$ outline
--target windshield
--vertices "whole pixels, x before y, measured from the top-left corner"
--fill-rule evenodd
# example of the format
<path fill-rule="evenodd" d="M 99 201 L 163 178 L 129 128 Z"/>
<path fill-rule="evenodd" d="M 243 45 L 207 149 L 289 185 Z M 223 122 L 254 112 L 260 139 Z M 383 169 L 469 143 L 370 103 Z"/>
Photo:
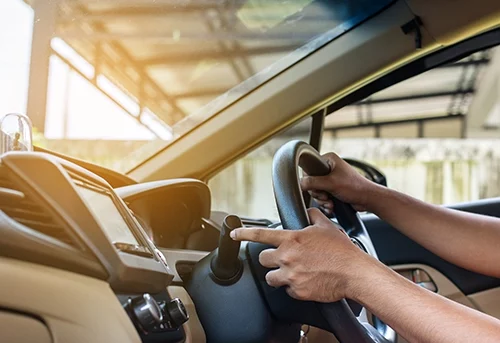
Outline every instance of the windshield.
<path fill-rule="evenodd" d="M 330 1 L 296 0 L 199 0 L 113 0 L 39 1 L 5 0 L 0 2 L 0 47 L 3 52 L 0 61 L 0 116 L 12 112 L 27 113 L 35 128 L 34 141 L 37 145 L 123 172 L 127 171 L 255 88 L 387 6 L 390 0 L 334 0 Z"/>

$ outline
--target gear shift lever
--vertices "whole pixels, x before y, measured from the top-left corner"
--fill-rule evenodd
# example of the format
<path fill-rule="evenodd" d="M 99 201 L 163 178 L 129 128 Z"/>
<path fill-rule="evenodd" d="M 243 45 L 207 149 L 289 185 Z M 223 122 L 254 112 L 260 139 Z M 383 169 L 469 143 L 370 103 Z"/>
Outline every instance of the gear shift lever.
<path fill-rule="evenodd" d="M 219 239 L 219 246 L 218 250 L 213 257 L 211 261 L 211 275 L 213 280 L 218 283 L 227 285 L 235 283 L 240 278 L 242 271 L 242 263 L 238 256 L 240 248 L 240 242 L 232 240 L 230 236 L 230 232 L 235 229 L 243 226 L 239 217 L 234 215 L 228 215 L 224 219 Z"/>

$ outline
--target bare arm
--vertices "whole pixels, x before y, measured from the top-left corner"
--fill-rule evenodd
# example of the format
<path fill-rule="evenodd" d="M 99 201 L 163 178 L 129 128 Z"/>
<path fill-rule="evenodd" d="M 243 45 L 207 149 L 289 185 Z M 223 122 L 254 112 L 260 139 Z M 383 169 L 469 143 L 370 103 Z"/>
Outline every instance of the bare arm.
<path fill-rule="evenodd" d="M 415 342 L 430 343 L 434 342 L 445 343 L 474 342 L 498 342 L 500 338 L 500 321 L 494 318 L 438 295 L 416 285 L 388 268 L 379 265 L 372 272 L 364 275 L 366 281 L 361 281 L 353 291 L 353 298 L 360 303 L 395 330 L 409 342 Z M 377 283 L 377 287 L 372 286 Z"/>
<path fill-rule="evenodd" d="M 332 210 L 332 204 L 328 199 L 326 193 L 330 193 L 344 202 L 351 203 L 358 209 L 365 209 L 376 214 L 401 232 L 437 255 L 461 267 L 477 272 L 500 278 L 500 219 L 457 211 L 429 204 L 398 192 L 375 184 L 361 176 L 335 154 L 331 153 L 324 156 L 333 168 L 329 175 L 320 177 L 303 177 L 301 184 L 302 188 L 311 192 L 318 202 L 327 210 Z"/>
<path fill-rule="evenodd" d="M 404 234 L 444 259 L 466 269 L 496 277 L 500 277 L 500 219 L 448 209 L 440 206 L 431 205 L 401 193 L 392 190 L 377 186 L 372 193 L 368 196 L 367 209 L 395 227 Z"/>
<path fill-rule="evenodd" d="M 324 302 L 333 302 L 345 297 L 356 300 L 389 325 L 410 342 L 436 343 L 485 342 L 500 342 L 500 321 L 447 299 L 417 286 L 360 250 L 323 215 L 318 210 L 310 210 L 309 215 L 314 225 L 300 231 L 295 231 L 264 229 L 237 229 L 232 232 L 233 239 L 256 241 L 275 246 L 278 248 L 265 250 L 259 255 L 259 261 L 263 266 L 275 269 L 267 273 L 266 280 L 269 285 L 276 287 L 286 286 L 288 294 L 297 299 Z"/>

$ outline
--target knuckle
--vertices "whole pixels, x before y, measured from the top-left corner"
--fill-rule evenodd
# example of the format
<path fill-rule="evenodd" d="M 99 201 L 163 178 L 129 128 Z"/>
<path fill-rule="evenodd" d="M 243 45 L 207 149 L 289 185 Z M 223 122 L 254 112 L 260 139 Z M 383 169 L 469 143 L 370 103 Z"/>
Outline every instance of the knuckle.
<path fill-rule="evenodd" d="M 295 244 L 299 244 L 299 245 L 303 243 L 305 238 L 303 230 L 298 230 L 300 231 L 295 231 L 290 235 L 290 239 L 291 243 Z"/>
<path fill-rule="evenodd" d="M 298 280 L 298 276 L 296 272 L 292 271 L 290 271 L 287 275 L 287 279 L 291 285 L 293 285 L 297 284 Z"/>
<path fill-rule="evenodd" d="M 281 265 L 286 266 L 290 265 L 292 263 L 293 259 L 292 255 L 289 253 L 288 252 L 280 254 L 279 261 Z"/>
<path fill-rule="evenodd" d="M 310 298 L 310 293 L 307 289 L 303 288 L 296 290 L 295 292 L 298 298 L 298 299 L 302 300 L 306 300 Z"/>
<path fill-rule="evenodd" d="M 294 288 L 289 286 L 286 290 L 287 294 L 293 298 L 298 299 L 298 297 L 294 289 Z"/>
<path fill-rule="evenodd" d="M 256 229 L 255 228 L 252 232 L 252 238 L 257 241 L 259 241 L 262 237 L 262 232 L 260 230 Z"/>
<path fill-rule="evenodd" d="M 303 289 L 299 289 L 296 287 L 291 286 L 288 290 L 289 290 L 288 294 L 294 298 L 298 300 L 305 300 L 307 299 L 307 295 L 306 295 L 304 290 Z"/>

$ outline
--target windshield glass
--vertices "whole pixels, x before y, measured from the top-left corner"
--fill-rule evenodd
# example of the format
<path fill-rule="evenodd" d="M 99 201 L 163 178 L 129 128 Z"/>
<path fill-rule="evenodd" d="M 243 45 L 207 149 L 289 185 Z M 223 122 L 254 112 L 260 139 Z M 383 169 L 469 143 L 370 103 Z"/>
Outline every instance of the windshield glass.
<path fill-rule="evenodd" d="M 35 127 L 34 144 L 53 150 L 125 172 L 235 101 L 306 56 L 387 6 L 391 0 L 334 0 L 330 1 L 296 0 L 199 0 L 121 0 L 37 1 L 5 0 L 0 2 L 0 47 L 3 52 L 0 61 L 0 117 L 10 112 L 27 113 Z"/>

